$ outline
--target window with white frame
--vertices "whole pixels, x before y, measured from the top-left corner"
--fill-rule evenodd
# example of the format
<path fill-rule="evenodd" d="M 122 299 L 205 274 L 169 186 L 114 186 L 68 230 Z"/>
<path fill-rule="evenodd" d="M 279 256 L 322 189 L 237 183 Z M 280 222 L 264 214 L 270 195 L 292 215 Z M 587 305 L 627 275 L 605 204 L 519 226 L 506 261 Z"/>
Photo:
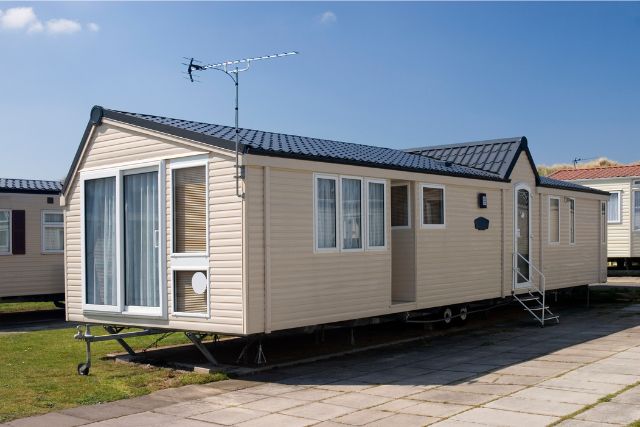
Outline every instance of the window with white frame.
<path fill-rule="evenodd" d="M 42 253 L 62 253 L 64 250 L 64 215 L 62 211 L 42 211 L 42 227 L 41 231 L 42 241 Z"/>
<path fill-rule="evenodd" d="M 549 197 L 549 207 L 548 224 L 549 228 L 548 233 L 548 239 L 549 243 L 560 243 L 560 198 L 556 197 Z"/>
<path fill-rule="evenodd" d="M 11 210 L 7 209 L 0 209 L 0 254 L 7 255 L 11 253 Z"/>
<path fill-rule="evenodd" d="M 633 190 L 633 214 L 632 212 L 633 218 L 633 231 L 640 231 L 640 190 Z"/>
<path fill-rule="evenodd" d="M 391 227 L 410 227 L 410 211 L 409 184 L 402 184 L 400 185 L 391 185 Z"/>
<path fill-rule="evenodd" d="M 316 248 L 320 250 L 337 249 L 337 202 L 338 198 L 337 191 L 337 178 L 328 176 L 316 176 L 315 193 L 316 231 Z"/>
<path fill-rule="evenodd" d="M 172 172 L 173 176 L 173 253 L 207 253 L 207 222 L 206 165 L 173 168 Z"/>
<path fill-rule="evenodd" d="M 421 206 L 422 228 L 445 228 L 445 187 L 441 185 L 431 184 L 421 184 L 421 195 L 422 201 Z"/>
<path fill-rule="evenodd" d="M 367 206 L 368 216 L 367 214 L 368 222 L 367 223 L 368 235 L 367 248 L 382 248 L 386 247 L 385 204 L 386 185 L 385 181 L 367 180 L 367 196 L 368 202 Z"/>
<path fill-rule="evenodd" d="M 315 250 L 319 252 L 336 251 L 347 251 L 378 250 L 387 248 L 386 219 L 387 205 L 386 192 L 387 184 L 385 180 L 367 179 L 359 177 L 316 174 L 314 180 L 314 230 Z"/>
<path fill-rule="evenodd" d="M 608 206 L 608 223 L 621 223 L 621 191 L 611 191 Z"/>
<path fill-rule="evenodd" d="M 570 244 L 575 244 L 576 242 L 576 223 L 575 219 L 576 203 L 575 199 L 571 198 L 569 200 L 570 222 Z"/>
<path fill-rule="evenodd" d="M 341 189 L 342 243 L 342 250 L 362 249 L 362 194 L 362 178 L 341 177 Z"/>
<path fill-rule="evenodd" d="M 601 236 L 601 240 L 602 244 L 606 244 L 607 242 L 607 218 L 608 214 L 607 209 L 607 202 L 603 201 L 601 203 L 601 231 L 600 229 Z"/>
<path fill-rule="evenodd" d="M 161 285 L 163 275 L 160 270 L 161 262 L 161 189 L 160 168 L 157 164 L 149 167 L 92 172 L 82 175 L 83 195 L 83 209 L 85 308 L 91 310 L 124 312 L 137 315 L 161 315 L 163 297 Z"/>

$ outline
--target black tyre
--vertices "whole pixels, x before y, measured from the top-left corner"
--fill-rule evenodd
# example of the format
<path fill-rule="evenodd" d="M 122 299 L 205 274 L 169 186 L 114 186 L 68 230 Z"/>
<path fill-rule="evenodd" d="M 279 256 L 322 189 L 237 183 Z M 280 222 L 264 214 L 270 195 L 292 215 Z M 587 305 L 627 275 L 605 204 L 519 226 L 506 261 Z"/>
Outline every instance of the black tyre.
<path fill-rule="evenodd" d="M 446 307 L 442 312 L 442 318 L 443 324 L 447 327 L 451 325 L 453 320 L 453 311 L 450 307 Z"/>
<path fill-rule="evenodd" d="M 462 324 L 466 323 L 466 322 L 468 318 L 468 307 L 465 303 L 465 305 L 460 305 L 458 308 L 458 315 L 457 319 L 458 323 Z"/>
<path fill-rule="evenodd" d="M 90 367 L 85 363 L 80 363 L 82 364 L 78 364 L 77 369 L 78 374 L 84 376 L 85 376 L 89 375 Z"/>

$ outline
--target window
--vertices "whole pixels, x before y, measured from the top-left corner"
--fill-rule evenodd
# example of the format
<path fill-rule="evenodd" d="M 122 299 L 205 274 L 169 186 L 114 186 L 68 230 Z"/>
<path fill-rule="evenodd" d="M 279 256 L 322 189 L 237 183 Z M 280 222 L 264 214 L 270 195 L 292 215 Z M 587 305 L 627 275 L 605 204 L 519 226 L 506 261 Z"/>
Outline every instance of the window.
<path fill-rule="evenodd" d="M 560 199 L 556 197 L 549 197 L 549 233 L 548 235 L 549 243 L 560 243 Z"/>
<path fill-rule="evenodd" d="M 206 165 L 173 169 L 173 253 L 207 253 L 207 222 Z"/>
<path fill-rule="evenodd" d="M 607 206 L 605 201 L 601 201 L 601 231 L 600 229 L 601 236 L 601 240 L 602 244 L 606 244 L 607 242 Z"/>
<path fill-rule="evenodd" d="M 386 218 L 387 202 L 386 196 L 387 180 L 367 179 L 362 177 L 340 176 L 318 174 L 314 175 L 314 229 L 315 251 L 319 252 L 352 251 L 387 249 L 387 222 Z"/>
<path fill-rule="evenodd" d="M 620 216 L 621 208 L 621 191 L 610 192 L 610 197 L 608 205 L 608 223 L 621 223 L 621 214 Z"/>
<path fill-rule="evenodd" d="M 576 203 L 575 199 L 569 199 L 570 215 L 570 244 L 575 244 L 576 242 L 576 230 L 575 215 Z"/>
<path fill-rule="evenodd" d="M 336 242 L 337 230 L 337 179 L 330 177 L 316 177 L 316 195 L 315 199 L 316 203 L 316 248 L 320 250 L 325 249 L 333 249 L 337 248 Z"/>
<path fill-rule="evenodd" d="M 42 240 L 42 249 L 43 253 L 62 253 L 64 250 L 64 214 L 60 211 L 42 211 L 42 228 L 41 232 Z"/>
<path fill-rule="evenodd" d="M 163 192 L 160 172 L 164 167 L 164 162 L 153 166 L 127 170 L 122 169 L 88 172 L 82 175 L 83 195 L 83 223 L 85 308 L 89 310 L 121 312 L 138 315 L 161 315 L 166 307 L 161 304 L 165 299 L 161 284 L 165 277 L 160 271 L 162 256 L 161 211 L 160 196 Z"/>
<path fill-rule="evenodd" d="M 386 185 L 384 181 L 377 181 L 369 180 L 367 182 L 368 192 L 367 196 L 368 202 L 367 208 L 368 214 L 368 222 L 367 226 L 368 232 L 368 237 L 367 248 L 384 248 L 386 244 L 385 233 L 386 233 L 385 220 L 385 189 Z"/>
<path fill-rule="evenodd" d="M 640 231 L 640 190 L 634 190 L 633 193 L 633 230 L 636 231 Z"/>
<path fill-rule="evenodd" d="M 392 227 L 410 227 L 409 188 L 408 183 L 403 185 L 395 185 L 391 187 L 391 223 Z"/>
<path fill-rule="evenodd" d="M 362 180 L 359 178 L 342 178 L 341 194 L 342 203 L 341 207 L 342 217 L 342 249 L 348 250 L 353 249 L 362 249 Z"/>
<path fill-rule="evenodd" d="M 11 211 L 7 209 L 0 209 L 0 254 L 6 255 L 11 253 Z"/>
<path fill-rule="evenodd" d="M 445 191 L 444 186 L 429 184 L 421 184 L 422 203 L 421 207 L 422 225 L 425 228 L 445 228 Z"/>
<path fill-rule="evenodd" d="M 90 305 L 109 306 L 117 306 L 117 297 L 116 244 L 116 194 L 115 187 L 116 181 L 115 177 L 108 177 L 99 179 L 85 180 L 84 185 L 85 271 L 85 302 Z"/>
<path fill-rule="evenodd" d="M 174 288 L 175 292 L 174 311 L 183 314 L 194 314 L 206 315 L 208 311 L 208 282 L 206 270 L 198 271 L 187 271 L 179 270 L 174 272 Z"/>

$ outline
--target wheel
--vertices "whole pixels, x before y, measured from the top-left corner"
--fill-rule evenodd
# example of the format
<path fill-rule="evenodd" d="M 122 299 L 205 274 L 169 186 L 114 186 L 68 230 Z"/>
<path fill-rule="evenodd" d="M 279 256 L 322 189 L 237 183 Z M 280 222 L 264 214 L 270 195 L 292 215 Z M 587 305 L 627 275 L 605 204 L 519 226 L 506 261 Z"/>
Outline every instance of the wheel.
<path fill-rule="evenodd" d="M 464 323 L 467 321 L 468 315 L 468 307 L 467 305 L 463 305 L 459 307 L 458 319 L 459 323 Z"/>
<path fill-rule="evenodd" d="M 90 367 L 85 363 L 79 363 L 77 367 L 77 371 L 79 375 L 85 376 L 89 375 Z"/>
<path fill-rule="evenodd" d="M 447 326 L 451 325 L 453 318 L 453 312 L 451 308 L 447 307 L 443 310 L 442 319 L 444 323 L 446 327 Z"/>

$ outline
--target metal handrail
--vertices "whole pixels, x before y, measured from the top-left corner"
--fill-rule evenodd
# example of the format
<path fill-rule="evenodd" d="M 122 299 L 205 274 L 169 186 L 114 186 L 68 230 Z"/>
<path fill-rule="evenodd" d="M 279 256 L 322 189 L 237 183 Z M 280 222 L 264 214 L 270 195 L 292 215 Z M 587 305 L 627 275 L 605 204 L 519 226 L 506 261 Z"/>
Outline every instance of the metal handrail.
<path fill-rule="evenodd" d="M 540 269 L 539 269 L 521 254 L 518 251 L 514 252 L 513 266 L 514 272 L 524 279 L 529 281 L 534 287 L 541 295 L 542 299 L 542 309 L 539 317 L 534 313 L 529 310 L 541 323 L 544 327 L 545 314 L 546 306 L 546 280 L 545 276 Z M 530 268 L 540 276 L 540 286 L 535 286 L 533 280 L 531 280 L 531 277 L 527 278 L 520 272 L 517 266 L 518 257 L 525 261 Z"/>

